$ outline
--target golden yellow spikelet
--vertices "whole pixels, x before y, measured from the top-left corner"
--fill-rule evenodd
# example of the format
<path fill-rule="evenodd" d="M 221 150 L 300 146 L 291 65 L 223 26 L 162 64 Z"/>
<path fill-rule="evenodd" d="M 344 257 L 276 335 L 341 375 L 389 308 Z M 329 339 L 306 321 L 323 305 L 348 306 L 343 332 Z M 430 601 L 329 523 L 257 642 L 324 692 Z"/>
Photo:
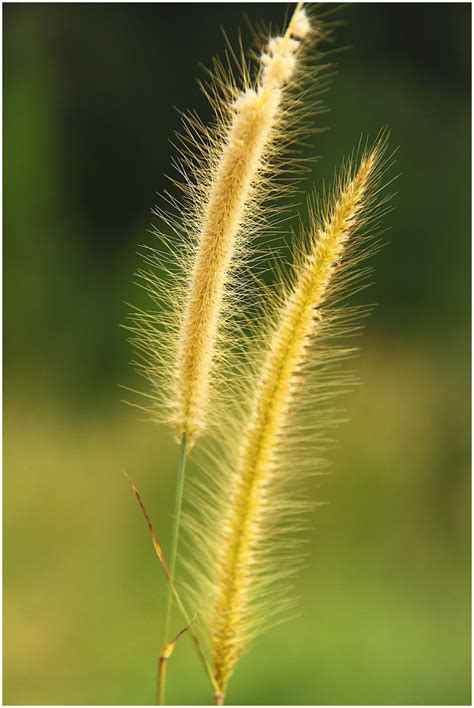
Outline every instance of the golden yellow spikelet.
<path fill-rule="evenodd" d="M 329 309 L 329 302 L 341 288 L 367 274 L 358 262 L 377 247 L 371 227 L 382 211 L 383 199 L 376 207 L 373 200 L 379 190 L 385 140 L 383 136 L 371 151 L 364 152 L 357 171 L 347 164 L 335 186 L 332 197 L 318 215 L 312 208 L 305 252 L 296 264 L 291 284 L 283 288 L 277 306 L 273 305 L 258 369 L 246 382 L 252 394 L 240 418 L 240 435 L 235 429 L 224 439 L 234 450 L 225 469 L 218 455 L 214 462 L 218 467 L 193 494 L 194 513 L 188 515 L 187 524 L 194 537 L 202 579 L 200 605 L 205 607 L 204 618 L 219 693 L 217 701 L 222 701 L 236 664 L 252 637 L 288 605 L 282 582 L 298 566 L 297 541 L 292 532 L 299 529 L 301 512 L 309 506 L 303 494 L 299 495 L 301 469 L 308 465 L 316 473 L 323 467 L 319 455 L 326 445 L 327 428 L 335 423 L 335 413 L 320 406 L 351 383 L 351 376 L 335 376 L 334 363 L 353 350 L 329 345 L 327 339 L 354 332 L 358 325 L 354 320 L 367 312 L 366 308 Z M 232 438 L 240 442 L 232 446 Z"/>
<path fill-rule="evenodd" d="M 282 86 L 292 77 L 299 42 L 291 39 L 291 22 L 287 34 L 273 43 L 271 54 L 265 55 L 266 62 L 263 69 L 261 82 L 256 90 L 247 88 L 234 103 L 235 116 L 216 173 L 205 212 L 178 342 L 177 361 L 174 379 L 175 400 L 173 422 L 180 438 L 184 434 L 190 442 L 203 430 L 208 406 L 209 379 L 215 347 L 219 317 L 231 260 L 237 248 L 236 242 L 253 181 L 261 167 L 262 157 L 270 136 L 281 101 Z"/>
<path fill-rule="evenodd" d="M 300 3 L 296 8 L 284 35 L 267 37 L 259 56 L 259 67 L 253 80 L 246 64 L 241 67 L 242 87 L 217 63 L 206 92 L 216 115 L 216 124 L 207 129 L 194 115 L 184 117 L 185 133 L 180 139 L 178 169 L 183 179 L 179 186 L 185 194 L 182 203 L 167 195 L 173 213 L 156 212 L 175 236 L 160 234 L 162 246 L 169 251 L 147 249 L 145 259 L 151 268 L 138 274 L 160 309 L 156 312 L 135 312 L 132 317 L 133 341 L 139 354 L 137 367 L 151 383 L 150 406 L 153 416 L 172 425 L 179 439 L 185 437 L 189 447 L 208 425 L 210 403 L 216 390 L 225 387 L 225 373 L 219 377 L 216 364 L 225 361 L 228 323 L 245 298 L 240 297 L 236 273 L 248 257 L 249 245 L 261 230 L 267 216 L 260 208 L 263 200 L 288 191 L 288 184 L 274 179 L 284 170 L 287 179 L 288 144 L 307 130 L 304 119 L 304 109 L 297 96 L 305 91 L 301 88 L 302 48 L 323 35 L 320 25 L 315 30 Z"/>

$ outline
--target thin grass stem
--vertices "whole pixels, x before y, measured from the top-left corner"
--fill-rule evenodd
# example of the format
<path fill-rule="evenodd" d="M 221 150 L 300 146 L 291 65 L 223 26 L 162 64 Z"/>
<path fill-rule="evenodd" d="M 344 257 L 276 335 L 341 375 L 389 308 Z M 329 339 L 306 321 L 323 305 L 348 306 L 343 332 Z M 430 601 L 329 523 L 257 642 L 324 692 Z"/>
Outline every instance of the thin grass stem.
<path fill-rule="evenodd" d="M 173 589 L 179 541 L 180 520 L 184 486 L 186 461 L 187 445 L 187 440 L 186 435 L 183 435 L 181 440 L 179 460 L 177 470 L 177 482 L 173 523 L 171 542 L 171 548 L 169 558 L 170 583 L 168 584 L 163 635 L 163 647 L 167 644 L 169 640 L 170 625 L 171 621 L 173 598 Z M 157 684 L 157 705 L 164 705 L 166 690 L 166 671 L 161 671 L 161 677 L 158 671 Z"/>
<path fill-rule="evenodd" d="M 166 663 L 171 655 L 178 640 L 188 631 L 215 693 L 219 691 L 213 675 L 211 667 L 203 650 L 201 644 L 197 635 L 192 628 L 197 615 L 192 618 L 187 611 L 175 586 L 171 579 L 170 572 L 167 562 L 157 538 L 149 517 L 140 494 L 135 485 L 128 475 L 124 471 L 124 474 L 134 493 L 148 527 L 155 552 L 160 562 L 161 567 L 176 604 L 186 625 L 173 640 L 166 643 L 161 652 L 158 663 L 158 680 L 159 682 L 164 669 L 166 672 Z"/>

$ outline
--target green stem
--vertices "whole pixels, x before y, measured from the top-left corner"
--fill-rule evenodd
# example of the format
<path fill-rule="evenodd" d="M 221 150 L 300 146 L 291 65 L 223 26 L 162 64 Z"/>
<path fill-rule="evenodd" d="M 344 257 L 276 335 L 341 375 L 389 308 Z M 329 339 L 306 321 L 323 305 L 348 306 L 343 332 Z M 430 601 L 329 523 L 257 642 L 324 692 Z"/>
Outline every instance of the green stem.
<path fill-rule="evenodd" d="M 177 470 L 177 482 L 173 523 L 171 542 L 171 548 L 169 558 L 169 568 L 171 581 L 168 585 L 165 614 L 163 638 L 163 647 L 169 640 L 173 598 L 172 584 L 174 583 L 179 537 L 181 511 L 184 485 L 187 447 L 187 440 L 184 434 L 181 441 L 179 460 Z M 165 705 L 166 677 L 166 672 L 162 672 L 161 681 L 159 674 L 157 681 L 157 705 Z"/>

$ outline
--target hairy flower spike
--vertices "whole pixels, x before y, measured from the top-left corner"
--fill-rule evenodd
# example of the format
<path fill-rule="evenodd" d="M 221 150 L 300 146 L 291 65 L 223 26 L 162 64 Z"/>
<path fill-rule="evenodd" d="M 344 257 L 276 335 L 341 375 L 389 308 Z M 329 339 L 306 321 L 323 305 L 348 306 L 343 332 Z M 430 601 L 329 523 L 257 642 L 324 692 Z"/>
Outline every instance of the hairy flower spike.
<path fill-rule="evenodd" d="M 240 442 L 224 482 L 214 478 L 214 492 L 201 492 L 196 501 L 202 513 L 205 497 L 206 533 L 210 538 L 206 557 L 213 570 L 204 569 L 204 591 L 209 599 L 209 609 L 206 619 L 210 629 L 209 641 L 217 684 L 223 696 L 236 664 L 254 634 L 286 605 L 282 586 L 274 584 L 294 572 L 294 540 L 288 532 L 298 528 L 298 516 L 308 505 L 297 493 L 299 460 L 295 454 L 301 446 L 292 447 L 292 434 L 299 411 L 303 418 L 303 427 L 314 420 L 314 405 L 328 400 L 352 381 L 343 379 L 337 384 L 330 375 L 329 363 L 347 354 L 347 350 L 328 350 L 327 357 L 314 357 L 314 350 L 320 341 L 337 333 L 336 318 L 328 304 L 332 292 L 344 282 L 344 270 L 348 281 L 353 282 L 355 275 L 347 276 L 347 256 L 350 265 L 351 244 L 365 241 L 361 228 L 373 220 L 373 214 L 368 211 L 378 190 L 384 142 L 383 137 L 371 151 L 363 156 L 355 174 L 348 166 L 334 189 L 333 198 L 319 218 L 312 212 L 307 251 L 296 266 L 292 285 L 283 291 L 280 309 L 272 309 L 268 333 L 260 367 L 249 387 L 253 395 L 241 418 Z M 316 449 L 323 447 L 322 429 L 332 424 L 332 416 L 323 410 L 316 429 L 307 431 L 316 438 Z M 342 334 L 355 327 L 347 322 L 363 313 L 352 310 L 350 317 L 340 315 Z M 311 455 L 306 444 L 307 464 L 322 467 L 317 454 Z M 365 246 L 353 257 L 356 263 L 373 248 Z M 310 373 L 315 358 L 316 372 Z"/>
<path fill-rule="evenodd" d="M 226 360 L 225 346 L 235 313 L 242 305 L 237 274 L 250 255 L 250 245 L 268 221 L 265 211 L 260 209 L 263 201 L 290 192 L 297 173 L 288 171 L 288 148 L 310 128 L 305 122 L 305 110 L 297 99 L 303 41 L 310 33 L 310 22 L 299 3 L 283 36 L 266 38 L 256 78 L 252 82 L 247 66 L 240 67 L 244 87 L 238 90 L 233 79 L 217 64 L 209 87 L 204 88 L 216 114 L 217 124 L 208 129 L 194 116 L 184 116 L 186 132 L 180 139 L 180 160 L 177 167 L 184 180 L 177 186 L 184 192 L 184 204 L 166 194 L 173 212 L 156 211 L 163 221 L 182 241 L 177 247 L 168 235 L 159 234 L 170 255 L 148 249 L 145 258 L 151 269 L 139 273 L 145 287 L 162 309 L 156 313 L 134 312 L 133 339 L 140 358 L 135 364 L 152 385 L 150 410 L 157 419 L 164 419 L 174 428 L 178 439 L 186 438 L 189 447 L 209 426 L 211 406 L 226 377 L 219 365 Z M 299 160 L 292 157 L 292 165 L 298 170 Z M 285 180 L 278 181 L 278 175 L 284 173 Z M 163 301 L 169 304 L 168 311 L 163 307 Z M 169 277 L 175 281 L 170 288 Z"/>
<path fill-rule="evenodd" d="M 235 115 L 209 191 L 209 198 L 204 215 L 178 342 L 174 386 L 176 394 L 173 404 L 174 414 L 172 420 L 179 437 L 185 435 L 191 442 L 205 429 L 209 394 L 209 381 L 214 357 L 220 317 L 232 260 L 239 248 L 238 239 L 243 238 L 240 230 L 255 181 L 263 165 L 264 152 L 271 139 L 281 105 L 283 85 L 289 81 L 295 70 L 296 55 L 301 43 L 290 38 L 292 21 L 286 36 L 271 41 L 270 60 L 263 69 L 261 81 L 256 90 L 248 88 L 239 95 L 234 103 Z M 298 9 L 295 14 L 295 20 L 302 11 Z"/>
<path fill-rule="evenodd" d="M 311 29 L 311 25 L 304 8 L 300 8 L 294 17 L 291 30 L 292 35 L 298 39 L 303 39 L 310 33 Z"/>
<path fill-rule="evenodd" d="M 297 154 L 304 138 L 314 131 L 315 96 L 327 87 L 320 51 L 309 83 L 305 49 L 329 38 L 331 30 L 298 2 L 284 34 L 260 33 L 255 71 L 230 49 L 228 69 L 215 60 L 209 82 L 202 87 L 214 111 L 215 123 L 207 128 L 194 113 L 183 115 L 184 133 L 178 136 L 175 185 L 182 197 L 165 192 L 166 209 L 154 211 L 160 220 L 159 247 L 146 249 L 139 279 L 157 307 L 152 311 L 135 310 L 130 319 L 138 369 L 151 385 L 148 410 L 154 419 L 172 426 L 180 443 L 175 506 L 169 556 L 168 592 L 163 629 L 164 647 L 170 644 L 176 566 L 181 520 L 187 529 L 195 556 L 180 558 L 190 573 L 189 600 L 199 633 L 206 639 L 206 652 L 197 641 L 218 705 L 222 705 L 235 667 L 254 636 L 280 618 L 293 603 L 287 598 L 287 581 L 300 566 L 299 547 L 303 513 L 313 507 L 303 482 L 306 473 L 323 474 L 329 431 L 338 421 L 339 412 L 332 407 L 334 398 L 352 386 L 355 378 L 338 365 L 356 350 L 338 342 L 359 332 L 361 319 L 371 308 L 341 304 L 347 296 L 361 287 L 369 270 L 359 263 L 379 247 L 373 238 L 386 200 L 377 199 L 386 162 L 382 160 L 387 138 L 384 132 L 371 150 L 363 152 L 356 170 L 352 160 L 345 164 L 327 200 L 309 202 L 309 227 L 303 230 L 291 274 L 268 287 L 246 268 L 257 264 L 263 254 L 254 247 L 258 236 L 274 234 L 287 211 L 277 198 L 292 194 L 306 162 Z M 214 447 L 199 446 L 208 458 L 203 477 L 195 476 L 185 482 L 186 458 L 193 443 L 205 432 L 214 436 Z M 166 663 L 160 663 L 157 686 L 157 704 L 165 704 Z M 232 76 L 231 61 L 238 67 L 238 77 Z"/>

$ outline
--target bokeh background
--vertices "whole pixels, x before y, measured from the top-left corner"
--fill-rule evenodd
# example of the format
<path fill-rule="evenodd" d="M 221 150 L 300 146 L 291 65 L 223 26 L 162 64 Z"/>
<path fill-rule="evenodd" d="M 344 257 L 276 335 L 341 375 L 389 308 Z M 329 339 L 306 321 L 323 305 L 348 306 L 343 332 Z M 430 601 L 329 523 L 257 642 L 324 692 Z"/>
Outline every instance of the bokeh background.
<path fill-rule="evenodd" d="M 4 704 L 151 704 L 164 586 L 140 513 L 121 474 L 124 468 L 136 479 L 165 547 L 168 539 L 177 451 L 167 432 L 140 421 L 140 413 L 123 405 L 118 384 L 137 386 L 125 333 L 126 301 L 142 302 L 131 276 L 138 265 L 137 246 L 149 240 L 150 211 L 170 169 L 170 138 L 180 123 L 175 108 L 195 107 L 206 119 L 210 113 L 194 79 L 225 46 L 220 25 L 235 39 L 239 25 L 248 38 L 244 15 L 282 25 L 287 7 L 283 4 L 9 4 L 4 5 Z M 396 210 L 389 218 L 388 246 L 376 258 L 376 283 L 368 299 L 379 304 L 368 324 L 358 365 L 364 385 L 345 400 L 351 420 L 339 430 L 340 445 L 332 454 L 334 473 L 308 492 L 330 503 L 315 514 L 310 563 L 298 579 L 299 616 L 262 637 L 241 664 L 229 689 L 231 704 L 465 704 L 470 702 L 470 400 L 469 332 L 470 194 L 470 4 L 349 4 L 336 15 L 347 23 L 337 30 L 338 70 L 328 101 L 332 111 L 318 122 L 331 130 L 315 137 L 312 152 L 323 156 L 312 172 L 316 185 L 329 176 L 361 136 L 390 124 L 393 144 L 399 146 Z M 170 667 L 169 702 L 206 705 L 211 697 L 188 640 L 181 641 Z"/>

